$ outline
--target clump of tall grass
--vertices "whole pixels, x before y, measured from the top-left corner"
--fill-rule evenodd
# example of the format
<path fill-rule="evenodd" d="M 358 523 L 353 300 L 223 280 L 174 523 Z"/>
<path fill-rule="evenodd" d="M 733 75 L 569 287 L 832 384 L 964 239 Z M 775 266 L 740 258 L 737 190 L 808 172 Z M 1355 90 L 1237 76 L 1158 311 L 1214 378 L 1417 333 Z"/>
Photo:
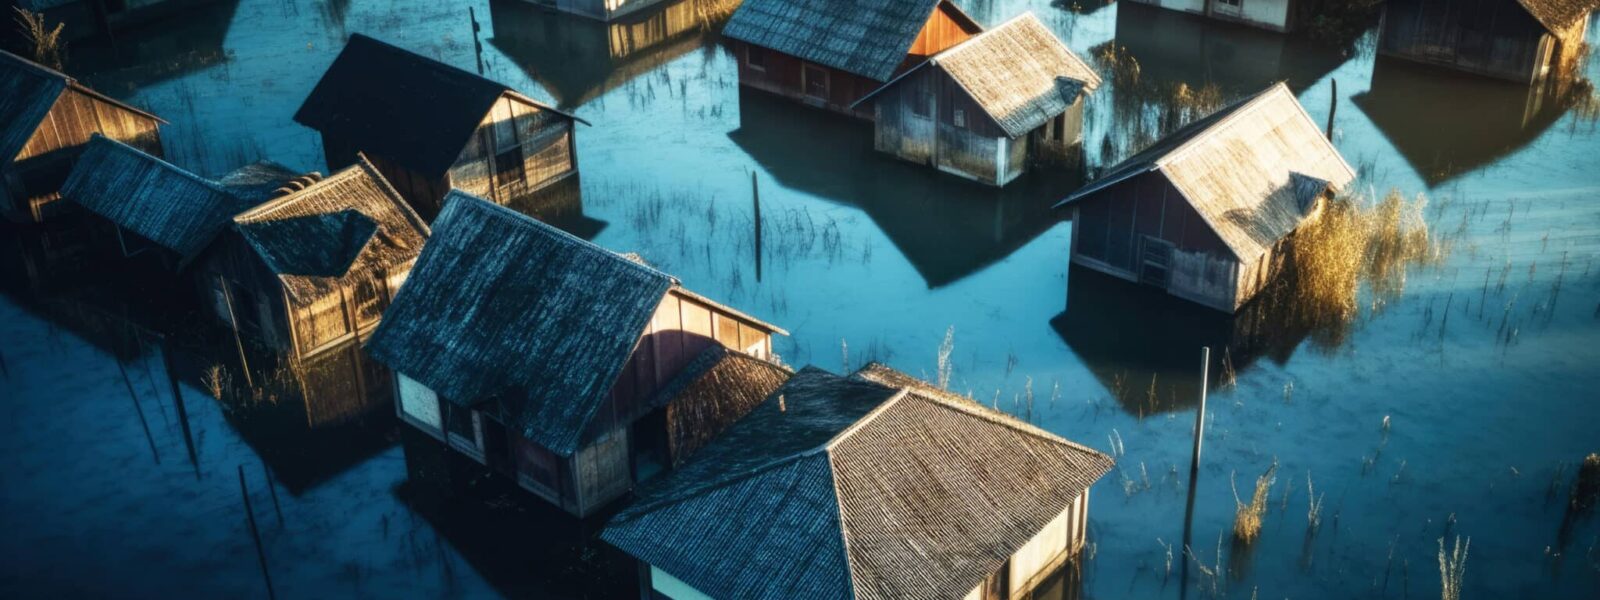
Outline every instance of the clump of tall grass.
<path fill-rule="evenodd" d="M 1245 544 L 1251 544 L 1259 535 L 1269 499 L 1271 488 L 1275 481 L 1276 462 L 1257 478 L 1251 501 L 1247 504 L 1239 499 L 1235 483 L 1234 492 L 1236 504 L 1236 512 L 1233 532 L 1236 541 Z"/>
<path fill-rule="evenodd" d="M 1129 54 L 1126 47 L 1118 46 L 1114 42 L 1105 45 L 1097 52 L 1093 54 L 1094 61 L 1103 77 L 1113 82 L 1118 88 L 1122 88 L 1138 84 L 1141 76 L 1141 67 L 1137 58 Z"/>
<path fill-rule="evenodd" d="M 1307 475 L 1307 492 L 1309 505 L 1307 514 L 1308 524 L 1308 531 L 1315 532 L 1320 526 L 1324 495 L 1316 494 L 1310 472 L 1308 470 Z"/>
<path fill-rule="evenodd" d="M 1600 503 L 1600 453 L 1591 453 L 1584 460 L 1578 471 L 1576 480 L 1571 490 L 1570 503 L 1571 509 L 1575 512 L 1585 512 L 1590 510 Z"/>
<path fill-rule="evenodd" d="M 1439 538 L 1438 543 L 1439 550 L 1438 557 L 1442 584 L 1441 593 L 1442 600 L 1459 600 L 1464 576 L 1467 557 L 1470 546 L 1470 537 L 1463 546 L 1460 536 L 1457 536 L 1452 550 L 1447 552 L 1444 543 L 1444 538 Z"/>
<path fill-rule="evenodd" d="M 940 388 L 947 390 L 953 369 L 952 357 L 954 346 L 954 326 L 950 325 L 947 330 L 943 340 L 938 348 L 937 359 L 937 382 Z"/>
<path fill-rule="evenodd" d="M 34 62 L 59 70 L 63 69 L 66 45 L 62 37 L 65 23 L 57 23 L 54 28 L 50 28 L 42 13 L 36 13 L 16 6 L 15 11 L 15 20 L 21 30 L 24 39 L 28 42 Z"/>

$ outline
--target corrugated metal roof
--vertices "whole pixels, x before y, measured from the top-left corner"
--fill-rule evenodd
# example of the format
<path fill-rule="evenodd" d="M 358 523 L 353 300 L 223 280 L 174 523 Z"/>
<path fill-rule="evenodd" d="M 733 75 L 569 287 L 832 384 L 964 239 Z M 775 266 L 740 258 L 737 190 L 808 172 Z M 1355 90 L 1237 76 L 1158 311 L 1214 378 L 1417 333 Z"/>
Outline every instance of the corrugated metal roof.
<path fill-rule="evenodd" d="M 879 81 L 887 81 L 903 61 L 920 31 L 942 0 L 745 0 L 723 29 L 724 36 L 766 48 Z"/>
<path fill-rule="evenodd" d="M 877 364 L 847 379 L 808 366 L 746 417 L 679 470 L 639 490 L 640 501 L 613 519 L 602 538 L 711 596 L 750 598 L 835 597 L 880 598 L 952 598 L 964 596 L 1113 466 L 1110 457 L 1069 442 L 1010 417 L 922 385 L 897 387 L 876 382 L 910 379 Z"/>
<path fill-rule="evenodd" d="M 1161 171 L 1241 261 L 1253 260 L 1297 228 L 1306 216 L 1307 181 L 1321 180 L 1331 189 L 1341 189 L 1357 176 L 1286 86 L 1281 82 L 1180 129 L 1112 168 L 1110 172 L 1064 199 L 1062 206 L 1146 172 Z"/>
<path fill-rule="evenodd" d="M 219 183 L 207 180 L 126 144 L 96 134 L 91 139 L 62 187 L 62 195 L 117 225 L 177 253 L 186 263 L 204 250 L 227 225 L 232 216 L 264 200 L 260 195 L 234 193 Z"/>
<path fill-rule="evenodd" d="M 503 84 L 360 34 L 354 34 L 297 112 L 293 120 L 324 134 L 354 143 L 356 149 L 392 161 L 428 177 L 442 176 L 454 164 L 472 135 L 502 93 L 516 93 Z"/>
<path fill-rule="evenodd" d="M 1031 13 L 1027 12 L 993 29 L 989 30 L 935 56 L 919 68 L 939 68 L 948 73 L 1011 138 L 1020 138 L 1065 111 L 1085 93 L 1091 92 L 1102 83 L 1096 72 L 1069 49 Z M 898 78 L 880 90 L 894 85 L 902 78 Z"/>
<path fill-rule="evenodd" d="M 362 158 L 357 164 L 296 192 L 285 195 L 233 218 L 235 228 L 282 282 L 291 296 L 306 301 L 337 293 L 357 280 L 382 280 L 392 268 L 408 263 L 417 257 L 429 236 L 429 228 L 371 164 Z"/>
<path fill-rule="evenodd" d="M 1552 32 L 1563 32 L 1581 19 L 1586 17 L 1600 5 L 1600 0 L 1517 0 L 1520 5 L 1545 27 Z"/>
<path fill-rule="evenodd" d="M 510 425 L 525 437 L 561 455 L 573 454 L 590 419 L 609 397 L 610 390 L 665 294 L 676 284 L 674 278 L 513 211 L 459 191 L 452 191 L 408 280 L 393 301 L 366 348 L 374 358 L 434 390 L 451 402 L 465 407 L 497 399 Z"/>

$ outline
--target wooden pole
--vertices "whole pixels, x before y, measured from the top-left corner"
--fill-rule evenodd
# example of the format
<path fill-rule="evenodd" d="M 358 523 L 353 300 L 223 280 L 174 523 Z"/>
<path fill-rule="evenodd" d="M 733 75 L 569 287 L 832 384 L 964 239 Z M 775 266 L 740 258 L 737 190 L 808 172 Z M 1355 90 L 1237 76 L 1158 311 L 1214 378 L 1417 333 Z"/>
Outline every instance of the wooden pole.
<path fill-rule="evenodd" d="M 1326 129 L 1326 136 L 1329 141 L 1333 141 L 1334 126 L 1335 116 L 1338 103 L 1338 88 L 1336 79 L 1331 80 L 1332 87 L 1330 99 L 1330 107 Z"/>
<path fill-rule="evenodd" d="M 762 222 L 757 175 L 753 170 L 751 174 L 754 217 L 754 242 L 755 264 L 755 277 L 757 282 L 761 282 L 762 276 Z"/>
<path fill-rule="evenodd" d="M 1201 454 L 1208 382 L 1210 348 L 1202 347 L 1202 366 L 1199 405 L 1196 419 L 1192 460 L 1189 482 L 1182 539 L 1182 559 L 1180 579 L 1180 599 L 1186 599 L 1188 590 L 1189 563 L 1193 558 L 1191 547 L 1193 518 L 1195 509 L 1199 462 Z"/>
<path fill-rule="evenodd" d="M 156 464 L 160 464 L 159 454 L 155 444 L 145 415 L 140 404 L 124 365 L 121 361 L 117 361 L 120 373 L 126 389 L 132 400 L 148 443 L 153 455 Z"/>
<path fill-rule="evenodd" d="M 238 476 L 245 509 L 250 530 L 258 556 L 259 563 L 262 571 L 269 599 L 275 599 L 275 594 L 263 545 L 252 509 L 242 465 L 238 465 Z"/>
<path fill-rule="evenodd" d="M 188 455 L 194 468 L 198 480 L 200 476 L 196 452 L 181 390 L 172 355 L 170 343 L 163 341 L 162 348 L 163 363 L 167 374 L 176 411 L 178 416 Z"/>
<path fill-rule="evenodd" d="M 224 297 L 225 303 L 232 328 L 240 361 L 248 387 L 254 388 L 253 380 L 246 356 L 235 310 L 230 291 L 225 279 L 219 274 L 217 278 Z"/>
<path fill-rule="evenodd" d="M 275 513 L 280 526 L 281 531 L 285 524 L 275 486 L 273 472 L 268 466 L 263 458 L 261 462 L 265 478 L 269 491 Z"/>
<path fill-rule="evenodd" d="M 1201 354 L 1202 369 L 1200 383 L 1199 402 L 1194 431 L 1194 439 L 1191 469 L 1191 473 L 1197 473 L 1201 457 L 1204 428 L 1204 421 L 1206 410 L 1210 348 L 1203 347 Z"/>

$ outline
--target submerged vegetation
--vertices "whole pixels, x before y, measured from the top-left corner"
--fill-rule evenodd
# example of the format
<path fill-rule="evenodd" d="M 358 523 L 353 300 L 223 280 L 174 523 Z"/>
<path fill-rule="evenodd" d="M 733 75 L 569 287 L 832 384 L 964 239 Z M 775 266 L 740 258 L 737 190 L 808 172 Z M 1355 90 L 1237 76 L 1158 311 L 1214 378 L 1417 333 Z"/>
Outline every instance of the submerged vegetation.
<path fill-rule="evenodd" d="M 1272 487 L 1275 482 L 1275 474 L 1278 466 L 1275 461 L 1262 475 L 1257 478 L 1250 502 L 1247 504 L 1239 499 L 1236 483 L 1234 489 L 1236 511 L 1233 532 L 1236 541 L 1243 544 L 1250 544 L 1259 536 Z"/>
<path fill-rule="evenodd" d="M 1463 546 L 1461 538 L 1457 536 L 1452 550 L 1447 553 L 1443 537 L 1438 539 L 1438 557 L 1441 579 L 1441 600 L 1459 600 L 1461 592 L 1470 542 L 1470 537 Z"/>

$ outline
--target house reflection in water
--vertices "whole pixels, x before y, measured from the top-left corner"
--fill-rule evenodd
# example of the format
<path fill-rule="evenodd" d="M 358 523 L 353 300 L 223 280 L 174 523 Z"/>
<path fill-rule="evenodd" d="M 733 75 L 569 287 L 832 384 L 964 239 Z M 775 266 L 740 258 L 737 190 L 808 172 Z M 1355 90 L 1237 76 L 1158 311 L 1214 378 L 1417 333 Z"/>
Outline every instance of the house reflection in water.
<path fill-rule="evenodd" d="M 1118 2 L 1114 42 L 1139 62 L 1141 81 L 1154 84 L 1174 84 L 1185 81 L 1192 86 L 1214 82 L 1226 93 L 1257 90 L 1273 82 L 1284 81 L 1296 94 L 1331 72 L 1346 60 L 1336 48 L 1316 44 L 1297 36 L 1289 36 L 1133 2 Z"/>
<path fill-rule="evenodd" d="M 1010 255 L 1059 222 L 1050 205 L 1081 184 L 1081 174 L 1070 169 L 1034 170 L 1001 190 L 952 178 L 874 151 L 871 125 L 822 111 L 797 110 L 783 98 L 756 91 L 740 91 L 740 127 L 728 136 L 782 186 L 864 210 L 933 289 L 948 285 L 978 272 Z"/>
<path fill-rule="evenodd" d="M 1587 83 L 1557 78 L 1532 86 L 1453 72 L 1394 58 L 1379 57 L 1374 67 L 1369 91 L 1354 96 L 1351 101 L 1365 114 L 1431 188 L 1459 176 L 1487 166 L 1536 140 L 1571 108 L 1574 100 L 1589 89 Z"/>
<path fill-rule="evenodd" d="M 1200 347 L 1211 347 L 1210 388 L 1226 384 L 1230 374 L 1243 371 L 1264 357 L 1282 365 L 1312 332 L 1311 327 L 1291 314 L 1290 308 L 1270 297 L 1259 298 L 1240 309 L 1238 315 L 1227 315 L 1144 286 L 1075 265 L 1070 269 L 1066 310 L 1051 320 L 1050 324 L 1127 413 L 1145 415 L 1190 408 L 1197 402 L 1200 386 Z"/>
<path fill-rule="evenodd" d="M 731 0 L 674 0 L 637 11 L 608 24 L 573 15 L 554 13 L 535 4 L 520 0 L 492 0 L 489 5 L 494 34 L 488 41 L 503 52 L 553 97 L 558 108 L 573 110 L 626 83 L 702 46 L 709 32 L 722 24 L 738 2 Z"/>

